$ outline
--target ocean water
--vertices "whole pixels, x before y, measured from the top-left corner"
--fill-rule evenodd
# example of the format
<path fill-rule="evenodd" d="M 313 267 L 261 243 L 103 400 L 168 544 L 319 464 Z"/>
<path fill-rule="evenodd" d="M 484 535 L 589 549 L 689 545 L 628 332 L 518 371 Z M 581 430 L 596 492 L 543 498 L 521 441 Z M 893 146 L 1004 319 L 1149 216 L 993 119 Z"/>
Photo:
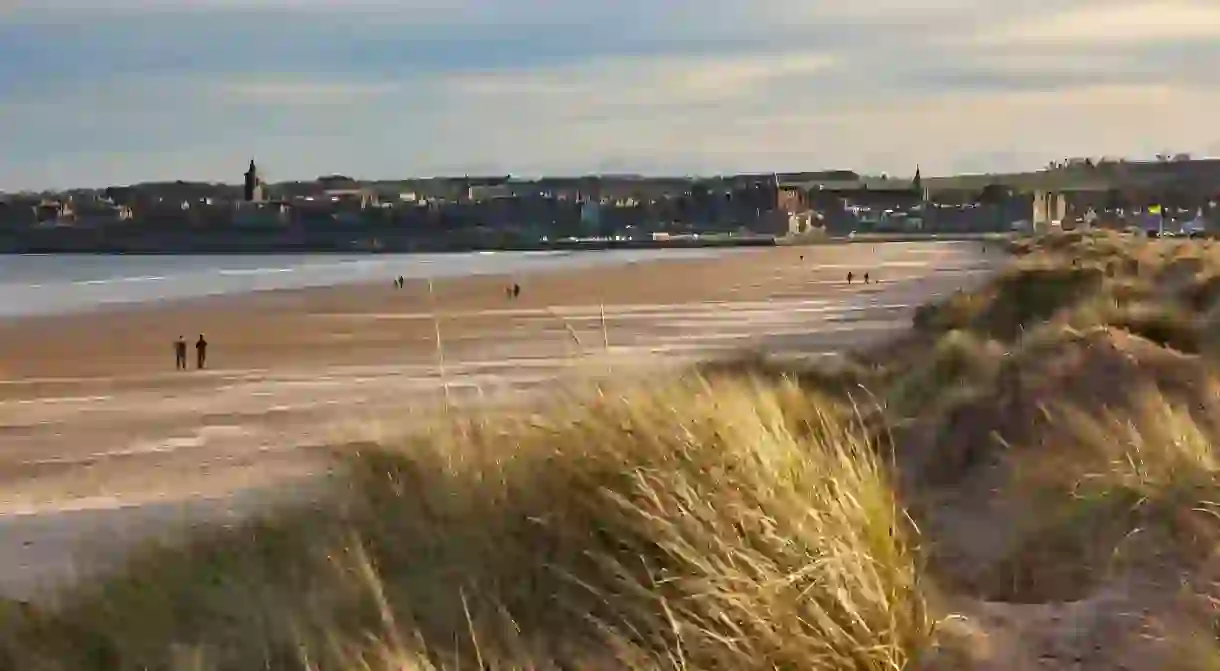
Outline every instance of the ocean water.
<path fill-rule="evenodd" d="M 464 254 L 413 254 L 391 255 L 346 254 L 304 255 L 186 255 L 164 256 L 85 255 L 0 255 L 0 318 L 72 312 L 139 303 L 280 289 L 332 286 L 347 283 L 386 282 L 400 275 L 407 279 L 456 277 L 469 275 L 519 273 L 626 263 L 667 258 L 701 258 L 733 252 L 721 249 L 673 249 L 665 250 L 621 250 L 562 252 L 480 252 Z"/>

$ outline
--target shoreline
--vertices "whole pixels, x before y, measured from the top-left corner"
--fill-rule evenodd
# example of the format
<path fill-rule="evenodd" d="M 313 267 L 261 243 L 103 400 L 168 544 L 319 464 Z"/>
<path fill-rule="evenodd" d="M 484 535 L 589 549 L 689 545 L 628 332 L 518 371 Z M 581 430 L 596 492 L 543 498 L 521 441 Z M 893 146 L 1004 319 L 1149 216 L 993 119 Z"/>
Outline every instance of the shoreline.
<path fill-rule="evenodd" d="M 92 229 L 56 229 L 50 235 L 44 231 L 25 232 L 26 237 L 38 240 L 33 242 L 0 238 L 0 254 L 98 254 L 149 255 L 318 254 L 362 253 L 371 255 L 416 253 L 439 254 L 493 251 L 516 252 L 643 250 L 777 247 L 777 238 L 772 235 L 753 234 L 748 236 L 706 234 L 700 238 L 680 238 L 625 240 L 608 239 L 592 240 L 559 240 L 487 245 L 403 238 L 400 228 L 383 231 L 358 230 L 320 233 L 314 241 L 293 243 L 286 240 L 280 230 L 263 236 L 248 231 L 228 240 L 211 236 L 200 238 L 191 233 L 134 231 L 125 228 L 107 235 L 104 231 Z"/>
<path fill-rule="evenodd" d="M 794 237 L 763 235 L 744 237 L 708 237 L 693 240 L 684 238 L 657 240 L 554 242 L 536 245 L 499 246 L 374 248 L 321 246 L 314 248 L 278 245 L 256 247 L 246 244 L 220 248 L 184 248 L 176 250 L 163 249 L 106 247 L 99 246 L 90 248 L 52 247 L 25 250 L 0 246 L 0 256 L 130 256 L 134 257 L 278 255 L 291 256 L 361 255 L 376 256 L 413 254 L 445 255 L 509 253 L 538 254 L 560 254 L 578 252 L 599 252 L 633 250 L 730 249 L 896 242 L 1002 240 L 1022 235 L 1014 232 L 862 232 L 854 236 L 841 233 Z"/>
<path fill-rule="evenodd" d="M 205 309 L 215 306 L 217 301 L 240 300 L 247 297 L 285 295 L 303 292 L 317 292 L 358 288 L 375 289 L 392 282 L 394 271 L 376 280 L 363 278 L 294 286 L 222 290 L 192 295 L 153 297 L 140 299 L 104 301 L 87 306 L 65 307 L 52 311 L 31 311 L 26 313 L 0 314 L 0 327 L 9 322 L 33 319 L 49 319 L 121 312 L 140 312 L 167 307 L 195 305 Z M 483 268 L 475 267 L 463 272 L 442 272 L 425 276 L 404 276 L 407 285 L 426 283 L 430 279 L 436 284 L 457 282 L 469 278 L 500 278 L 527 277 L 557 272 L 575 272 L 643 263 L 709 260 L 737 253 L 758 251 L 758 249 L 714 249 L 680 250 L 673 256 L 666 256 L 673 251 L 640 257 L 633 256 L 605 257 L 597 252 L 590 262 L 566 262 L 582 251 L 504 252 L 528 259 L 543 259 L 542 263 L 528 263 L 517 269 Z M 432 254 L 347 254 L 341 255 L 379 257 L 402 256 L 404 263 L 410 263 L 414 255 L 417 263 L 431 263 Z M 498 252 L 461 252 L 452 256 L 492 256 Z M 141 255 L 99 254 L 93 256 L 112 256 L 117 258 Z M 78 256 L 54 253 L 22 256 Z M 253 253 L 244 256 L 282 256 Z M 229 256 L 188 254 L 184 256 Z M 310 272 L 306 267 L 295 270 Z M 308 252 L 300 256 L 315 256 Z M 645 250 L 618 250 L 628 252 Z"/>
<path fill-rule="evenodd" d="M 709 258 L 653 261 L 547 271 L 525 279 L 520 300 L 506 299 L 500 276 L 468 276 L 437 284 L 434 297 L 444 308 L 434 311 L 425 280 L 409 281 L 406 288 L 345 286 L 211 297 L 206 305 L 180 303 L 127 312 L 33 318 L 0 327 L 0 380 L 0 477 L 7 491 L 0 519 L 0 593 L 25 594 L 37 576 L 56 578 L 62 552 L 110 553 L 107 537 L 125 535 L 129 526 L 178 524 L 175 501 L 209 498 L 206 515 L 226 515 L 229 491 L 276 489 L 326 472 L 328 461 L 319 447 L 400 434 L 443 404 L 446 386 L 457 408 L 505 402 L 511 407 L 557 387 L 599 375 L 643 375 L 745 349 L 819 356 L 863 346 L 908 327 L 910 313 L 933 292 L 952 291 L 966 275 L 988 274 L 990 265 L 967 245 L 915 245 L 779 248 Z M 174 372 L 170 342 L 180 331 L 191 340 L 199 323 L 206 323 L 213 368 Z M 846 286 L 842 268 L 872 267 L 881 284 Z M 75 513 L 54 510 L 71 502 L 92 504 L 93 509 Z M 436 351 L 438 327 L 444 352 Z"/>
<path fill-rule="evenodd" d="M 447 313 L 467 309 L 487 311 L 489 317 L 471 325 L 476 333 L 485 331 L 496 310 L 511 307 L 536 311 L 577 302 L 613 304 L 637 292 L 630 288 L 625 295 L 619 287 L 642 267 L 650 276 L 667 277 L 678 264 L 710 276 L 722 263 L 751 266 L 752 250 L 744 256 L 720 253 L 694 256 L 629 258 L 609 263 L 529 267 L 513 272 L 492 271 L 406 279 L 403 289 L 394 289 L 389 277 L 377 282 L 358 281 L 322 286 L 279 288 L 106 304 L 88 310 L 8 316 L 0 319 L 0 379 L 7 379 L 0 391 L 31 378 L 80 378 L 81 374 L 49 375 L 34 372 L 74 358 L 95 372 L 84 377 L 172 372 L 167 354 L 173 337 L 207 331 L 219 357 L 223 357 L 227 342 L 247 346 L 265 339 L 271 347 L 258 355 L 264 361 L 227 362 L 244 368 L 279 367 L 282 363 L 340 365 L 351 362 L 341 342 L 327 342 L 325 351 L 312 351 L 302 358 L 274 348 L 315 332 L 342 341 L 351 330 L 335 323 L 335 318 L 353 314 L 385 314 L 373 322 L 385 324 L 394 340 L 412 350 L 426 349 L 431 356 L 435 338 L 430 315 L 445 318 Z M 149 356 L 162 362 L 131 369 L 131 355 L 115 352 L 114 345 L 153 351 Z M 429 314 L 425 328 L 396 328 L 407 323 L 390 317 L 405 313 Z M 514 280 L 527 285 L 522 300 L 508 302 L 503 293 L 505 285 Z M 380 348 L 357 360 L 371 365 L 385 359 L 386 352 Z M 99 370 L 100 359 L 113 359 L 126 370 Z M 445 339 L 459 339 L 462 333 L 453 324 L 447 325 Z M 672 293 L 671 298 L 681 301 L 690 291 L 689 285 Z M 106 345 L 107 352 L 98 352 L 83 336 L 89 334 L 97 345 Z M 154 329 L 162 334 L 157 342 L 142 338 Z M 218 357 L 212 365 L 221 367 L 226 359 Z M 357 340 L 350 349 L 364 349 Z M 431 278 L 433 293 L 427 292 Z"/>

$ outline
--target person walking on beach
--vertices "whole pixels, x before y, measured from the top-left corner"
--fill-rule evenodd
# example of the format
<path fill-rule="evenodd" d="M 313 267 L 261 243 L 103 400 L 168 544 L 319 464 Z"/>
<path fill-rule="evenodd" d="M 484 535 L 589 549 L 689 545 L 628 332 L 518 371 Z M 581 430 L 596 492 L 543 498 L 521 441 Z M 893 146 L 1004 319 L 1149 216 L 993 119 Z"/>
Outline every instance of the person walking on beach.
<path fill-rule="evenodd" d="M 521 288 L 519 284 L 514 283 L 512 290 L 514 299 L 518 298 L 521 292 Z"/>
<path fill-rule="evenodd" d="M 174 342 L 174 348 L 177 370 L 185 370 L 187 367 L 187 345 L 185 339 L 181 336 Z"/>
<path fill-rule="evenodd" d="M 849 285 L 852 284 L 854 276 L 852 272 L 850 270 L 847 274 L 847 282 Z"/>
<path fill-rule="evenodd" d="M 195 345 L 197 356 L 197 369 L 202 369 L 205 367 L 206 361 L 207 348 L 208 344 L 201 333 Z"/>
<path fill-rule="evenodd" d="M 405 287 L 405 279 L 402 275 L 397 278 L 397 285 L 399 289 L 401 289 Z"/>
<path fill-rule="evenodd" d="M 863 280 L 864 278 L 864 283 L 867 284 L 870 282 L 870 276 L 868 272 L 867 271 L 864 275 Z"/>

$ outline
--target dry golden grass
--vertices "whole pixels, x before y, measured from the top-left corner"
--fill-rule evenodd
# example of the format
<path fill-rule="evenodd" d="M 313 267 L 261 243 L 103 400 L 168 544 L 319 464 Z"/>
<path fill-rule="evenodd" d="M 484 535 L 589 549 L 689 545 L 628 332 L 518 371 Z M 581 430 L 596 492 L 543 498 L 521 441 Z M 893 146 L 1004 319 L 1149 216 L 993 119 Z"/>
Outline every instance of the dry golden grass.
<path fill-rule="evenodd" d="M 1039 450 L 1012 455 L 1014 474 L 1005 493 L 1017 501 L 1022 514 L 1013 521 L 1013 546 L 988 568 L 988 598 L 1026 602 L 1070 601 L 1085 598 L 1100 586 L 1146 570 L 1148 579 L 1175 578 L 1212 560 L 1220 539 L 1216 503 L 1220 488 L 1220 471 L 1212 448 L 1214 432 L 1191 417 L 1184 409 L 1151 388 L 1141 392 L 1133 410 L 1097 415 L 1066 406 L 1049 411 L 1056 426 L 1056 439 Z"/>
<path fill-rule="evenodd" d="M 1106 566 L 1089 564 L 1100 557 L 1107 564 L 1126 559 L 1141 560 L 1172 555 L 1174 561 L 1206 561 L 1220 546 L 1220 457 L 1214 448 L 1220 416 L 1220 386 L 1202 391 L 1202 401 L 1193 408 L 1182 406 L 1153 388 L 1131 391 L 1135 397 L 1131 410 L 1097 415 L 1066 406 L 1053 412 L 1061 430 L 1058 451 L 1028 456 L 1018 484 L 1025 494 L 1036 494 L 1043 527 L 1030 543 L 1039 544 L 1052 540 L 1081 543 L 1075 566 L 1093 572 L 1096 579 Z M 1050 558 L 1060 565 L 1067 565 L 1061 556 Z"/>
<path fill-rule="evenodd" d="M 1019 337 L 1024 331 L 1050 319 L 1063 310 L 1068 309 L 1098 293 L 1103 286 L 1104 272 L 1093 266 L 1067 266 L 1039 257 L 1035 262 L 1032 257 L 1018 263 L 1000 275 L 981 292 L 960 293 L 939 304 L 934 304 L 920 308 L 915 317 L 915 328 L 934 333 L 957 329 L 967 329 L 992 337 L 1009 340 Z"/>
<path fill-rule="evenodd" d="M 665 385 L 556 404 L 544 415 L 485 423 L 469 420 L 442 434 L 350 455 L 350 492 L 321 510 L 282 514 L 270 521 L 202 536 L 188 547 L 154 549 L 135 561 L 128 575 L 72 595 L 57 614 L 9 615 L 0 667 L 39 669 L 179 668 L 224 669 L 276 668 L 397 669 L 484 665 L 492 668 L 901 669 L 929 645 L 931 629 L 910 527 L 889 485 L 886 469 L 845 411 L 790 384 L 737 377 L 689 378 Z"/>
<path fill-rule="evenodd" d="M 1207 339 L 1204 325 L 1198 317 L 1187 309 L 1171 301 L 1142 299 L 1132 301 L 1114 300 L 1108 295 L 1090 305 L 1084 306 L 1072 313 L 1067 320 L 1073 327 L 1084 328 L 1099 326 L 1115 327 L 1147 339 L 1162 346 L 1182 352 L 1196 354 L 1203 350 Z"/>
<path fill-rule="evenodd" d="M 883 384 L 884 404 L 891 421 L 923 416 L 969 393 L 976 384 L 988 382 L 997 374 L 1005 352 L 999 343 L 967 331 L 953 330 L 938 338 L 927 355 L 906 367 Z"/>
<path fill-rule="evenodd" d="M 121 575 L 71 591 L 57 608 L 0 607 L 0 670 L 203 669 L 749 669 L 1003 669 L 1004 636 L 984 620 L 947 619 L 948 605 L 979 597 L 1054 606 L 1134 584 L 1153 584 L 1152 595 L 1186 586 L 1202 600 L 1220 597 L 1220 455 L 1220 369 L 1215 368 L 1220 249 L 1196 242 L 1138 240 L 1111 233 L 1071 233 L 1012 242 L 1017 260 L 986 286 L 919 310 L 910 337 L 870 355 L 841 360 L 833 369 L 791 369 L 762 357 L 747 357 L 589 393 L 560 395 L 527 411 L 447 415 L 422 435 L 340 448 L 345 487 L 312 509 L 283 511 L 239 528 L 202 532 L 187 546 L 149 548 Z M 1216 668 L 1215 615 L 1177 612 L 1174 600 L 1150 598 L 1144 610 L 1174 615 L 1180 668 Z M 1144 634 L 1132 628 L 1123 644 L 1137 645 Z M 1035 648 L 1040 631 L 1022 628 Z"/>

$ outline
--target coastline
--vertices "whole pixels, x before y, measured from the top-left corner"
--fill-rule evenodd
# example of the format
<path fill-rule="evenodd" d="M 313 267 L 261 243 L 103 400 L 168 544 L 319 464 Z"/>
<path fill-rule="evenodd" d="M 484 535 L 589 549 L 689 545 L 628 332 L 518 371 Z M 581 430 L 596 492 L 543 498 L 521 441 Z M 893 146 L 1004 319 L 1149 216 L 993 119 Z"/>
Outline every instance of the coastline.
<path fill-rule="evenodd" d="M 149 277 L 145 276 L 98 278 L 42 284 L 11 283 L 17 291 L 49 289 L 70 294 L 71 298 L 64 307 L 0 313 L 0 323 L 12 319 L 107 312 L 141 310 L 179 303 L 193 302 L 205 306 L 215 300 L 276 292 L 308 291 L 357 286 L 375 287 L 391 282 L 394 276 L 403 275 L 409 282 L 431 278 L 436 282 L 450 282 L 466 277 L 491 276 L 512 277 L 654 261 L 703 260 L 750 249 L 686 249 L 681 250 L 637 250 L 509 252 L 466 252 L 459 254 L 300 254 L 197 255 L 47 254 L 14 255 L 22 257 L 82 258 L 170 258 L 174 256 L 195 260 L 217 258 L 246 259 L 263 256 L 268 264 L 287 267 L 226 269 L 214 266 L 202 266 L 195 272 L 213 276 L 191 281 L 189 290 L 181 291 L 188 281 L 187 275 Z M 79 300 L 104 287 L 98 285 L 120 285 L 134 280 L 149 282 L 156 280 L 163 294 L 140 297 L 129 285 L 125 296 L 85 303 Z M 300 263 L 301 258 L 342 258 L 340 265 L 360 266 L 369 263 L 377 266 L 376 275 L 361 270 L 357 276 L 336 274 Z M 127 272 L 137 275 L 163 272 L 136 267 Z M 234 275 L 244 275 L 247 286 L 234 286 Z M 457 269 L 448 264 L 457 260 Z"/>
<path fill-rule="evenodd" d="M 173 337 L 205 331 L 216 346 L 215 366 L 272 367 L 289 361 L 325 364 L 378 363 L 384 350 L 348 356 L 343 347 L 326 339 L 344 341 L 345 327 L 330 323 L 349 315 L 379 315 L 369 321 L 387 326 L 387 332 L 378 336 L 401 343 L 411 353 L 425 347 L 430 358 L 434 344 L 433 313 L 449 324 L 448 339 L 463 340 L 467 321 L 457 313 L 510 309 L 535 311 L 572 304 L 624 304 L 647 294 L 658 300 L 682 301 L 695 296 L 717 296 L 716 288 L 704 292 L 698 284 L 714 285 L 719 270 L 731 277 L 754 264 L 752 251 L 744 254 L 628 260 L 611 263 L 527 268 L 517 273 L 484 273 L 408 278 L 403 289 L 394 289 L 389 276 L 382 281 L 248 291 L 105 305 L 92 310 L 18 316 L 0 319 L 0 351 L 6 352 L 7 366 L 0 362 L 0 373 L 7 374 L 9 384 L 28 377 L 79 377 L 82 371 L 106 376 L 111 362 L 121 364 L 126 374 L 166 371 L 166 352 Z M 268 341 L 267 350 L 230 359 L 225 343 L 250 348 L 260 340 Z M 303 360 L 285 350 L 303 342 L 324 347 Z M 526 287 L 521 299 L 509 302 L 503 290 L 515 281 Z M 494 317 L 474 319 L 470 328 L 479 333 L 486 331 Z M 81 348 L 81 334 L 92 332 L 91 358 Z M 119 355 L 115 348 L 119 345 L 128 350 L 149 350 L 149 356 Z M 46 372 L 63 368 L 78 371 L 71 375 Z M 675 274 L 676 265 L 689 272 Z"/>
<path fill-rule="evenodd" d="M 962 282 L 954 273 L 985 274 L 988 267 L 968 245 L 901 245 L 774 249 L 697 259 L 654 261 L 561 270 L 519 277 L 525 291 L 517 301 L 504 296 L 504 276 L 476 276 L 435 283 L 429 296 L 426 280 L 409 281 L 401 291 L 384 284 L 264 292 L 96 314 L 35 317 L 0 325 L 0 425 L 6 448 L 0 455 L 0 480 L 6 485 L 0 524 L 15 547 L 0 546 L 0 593 L 26 594 L 43 578 L 57 580 L 63 553 L 112 552 L 113 542 L 89 549 L 103 538 L 152 533 L 169 521 L 185 523 L 176 500 L 212 499 L 193 520 L 228 516 L 230 492 L 307 482 L 329 468 L 320 447 L 402 432 L 437 408 L 445 395 L 456 405 L 513 403 L 587 377 L 591 370 L 620 375 L 648 374 L 743 349 L 788 350 L 810 356 L 864 346 L 906 328 L 912 311 L 933 292 L 950 291 Z M 204 371 L 174 372 L 170 341 L 180 333 L 191 340 L 200 329 L 212 344 L 211 367 Z M 847 286 L 842 278 L 847 267 L 872 268 L 882 284 Z"/>
<path fill-rule="evenodd" d="M 161 231 L 124 227 L 110 229 L 75 229 L 69 228 L 33 229 L 18 233 L 0 233 L 0 254 L 66 254 L 193 255 L 218 254 L 425 253 L 434 254 L 491 251 L 590 251 L 628 249 L 663 249 L 773 247 L 778 243 L 773 235 L 711 235 L 657 239 L 591 239 L 517 240 L 496 238 L 483 241 L 452 238 L 423 238 L 403 233 L 402 228 L 305 231 L 289 229 L 232 231 Z"/>

